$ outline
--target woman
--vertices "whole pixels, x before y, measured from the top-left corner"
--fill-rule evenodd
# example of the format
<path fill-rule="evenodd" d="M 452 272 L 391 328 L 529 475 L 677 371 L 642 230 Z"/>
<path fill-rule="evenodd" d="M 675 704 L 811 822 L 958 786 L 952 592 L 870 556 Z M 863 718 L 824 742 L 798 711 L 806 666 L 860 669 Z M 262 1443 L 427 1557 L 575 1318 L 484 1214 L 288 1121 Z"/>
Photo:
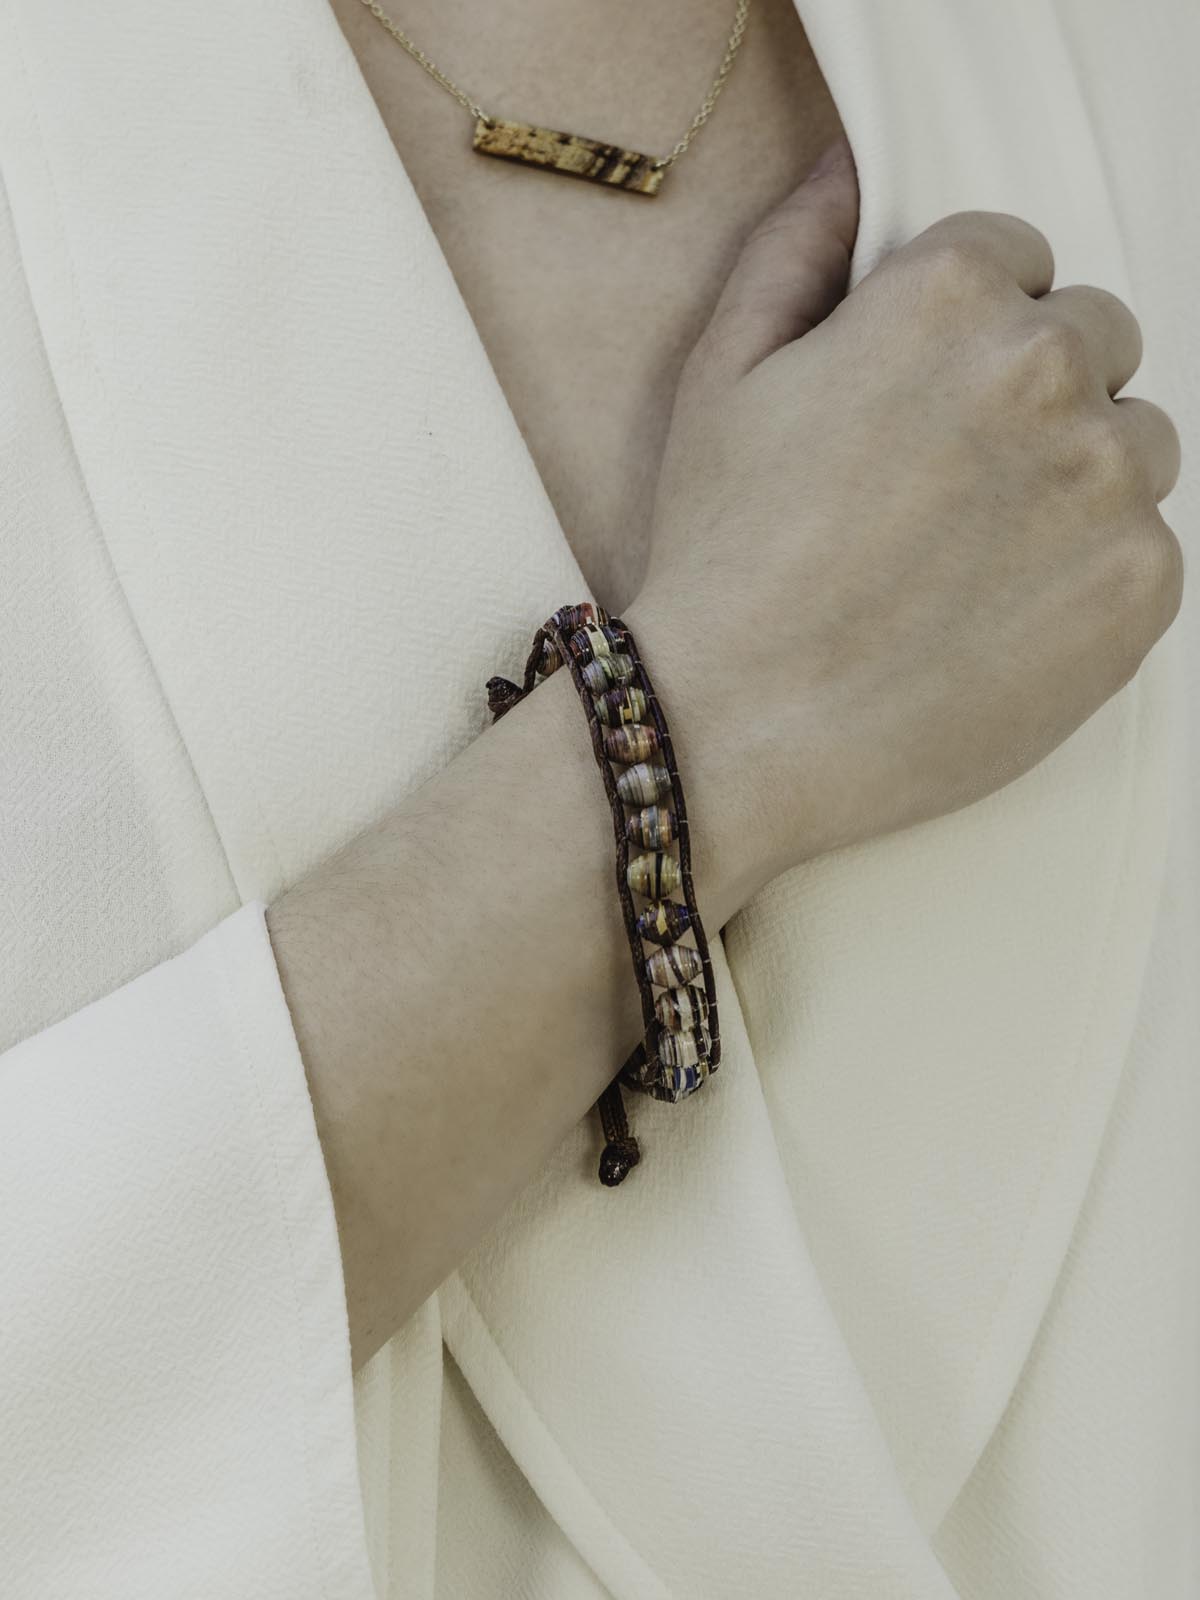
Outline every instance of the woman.
<path fill-rule="evenodd" d="M 1185 483 L 1162 519 L 1197 405 L 1187 360 L 1196 145 L 1185 138 L 1197 20 L 1186 7 L 805 4 L 756 7 L 717 105 L 654 195 L 618 193 L 473 153 L 467 111 L 357 5 L 41 7 L 5 0 L 3 49 L 6 616 L 3 1494 L 6 1595 L 476 1597 L 1184 1595 L 1194 1588 L 1196 885 L 1187 674 L 1197 639 L 1179 605 Z M 484 679 L 517 669 L 538 622 L 589 592 L 634 628 L 675 732 L 722 1007 L 722 1070 L 686 1106 L 632 1105 L 643 1162 L 615 1193 L 597 1185 L 594 1103 L 639 1031 L 612 877 L 612 837 L 580 707 L 561 673 L 485 734 Z M 503 17 L 465 1 L 393 19 L 484 112 L 667 153 L 702 103 L 735 17 L 713 3 L 610 19 L 530 0 Z"/>

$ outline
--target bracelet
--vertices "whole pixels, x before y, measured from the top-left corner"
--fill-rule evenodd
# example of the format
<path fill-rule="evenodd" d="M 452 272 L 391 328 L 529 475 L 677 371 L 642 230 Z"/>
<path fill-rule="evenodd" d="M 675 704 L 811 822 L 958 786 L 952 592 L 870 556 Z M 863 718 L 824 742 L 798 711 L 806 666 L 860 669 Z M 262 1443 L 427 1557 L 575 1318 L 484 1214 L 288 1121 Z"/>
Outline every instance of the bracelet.
<path fill-rule="evenodd" d="M 721 1048 L 715 985 L 708 944 L 694 897 L 686 807 L 667 722 L 627 624 L 590 602 L 561 607 L 536 632 L 521 686 L 499 676 L 487 680 L 488 706 L 497 721 L 530 693 L 537 684 L 565 664 L 583 704 L 613 818 L 617 887 L 642 1005 L 644 1036 L 596 1104 L 606 1141 L 599 1165 L 599 1181 L 612 1188 L 640 1161 L 640 1148 L 628 1125 L 620 1084 L 673 1104 L 690 1096 L 719 1065 Z M 631 858 L 631 845 L 642 851 Z"/>

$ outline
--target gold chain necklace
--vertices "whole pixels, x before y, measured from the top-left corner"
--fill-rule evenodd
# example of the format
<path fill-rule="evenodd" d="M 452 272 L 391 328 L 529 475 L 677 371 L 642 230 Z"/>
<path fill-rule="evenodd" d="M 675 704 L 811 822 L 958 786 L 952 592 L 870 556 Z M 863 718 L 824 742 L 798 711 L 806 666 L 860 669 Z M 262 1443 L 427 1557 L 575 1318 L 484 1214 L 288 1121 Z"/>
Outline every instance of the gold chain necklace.
<path fill-rule="evenodd" d="M 365 7 L 420 66 L 476 119 L 472 148 L 479 153 L 645 195 L 656 195 L 668 170 L 683 155 L 711 115 L 730 72 L 745 33 L 751 0 L 737 0 L 733 22 L 718 71 L 690 125 L 668 156 L 659 158 L 574 134 L 491 116 L 433 62 L 374 0 L 360 0 Z"/>

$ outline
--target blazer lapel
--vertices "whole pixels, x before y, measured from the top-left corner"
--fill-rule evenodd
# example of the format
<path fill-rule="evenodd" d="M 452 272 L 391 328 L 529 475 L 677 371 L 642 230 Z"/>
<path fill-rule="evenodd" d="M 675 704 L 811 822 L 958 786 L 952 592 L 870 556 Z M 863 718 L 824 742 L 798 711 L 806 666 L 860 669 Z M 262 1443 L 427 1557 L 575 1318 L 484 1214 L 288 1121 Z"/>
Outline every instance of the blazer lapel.
<path fill-rule="evenodd" d="M 56 12 L 7 0 L 5 169 L 32 288 L 67 418 L 113 563 L 179 726 L 244 898 L 272 894 L 449 759 L 487 720 L 481 683 L 505 662 L 515 667 L 532 625 L 584 585 L 448 268 L 330 10 L 321 0 L 250 6 L 227 0 L 185 10 L 129 0 L 114 9 L 71 3 Z"/>

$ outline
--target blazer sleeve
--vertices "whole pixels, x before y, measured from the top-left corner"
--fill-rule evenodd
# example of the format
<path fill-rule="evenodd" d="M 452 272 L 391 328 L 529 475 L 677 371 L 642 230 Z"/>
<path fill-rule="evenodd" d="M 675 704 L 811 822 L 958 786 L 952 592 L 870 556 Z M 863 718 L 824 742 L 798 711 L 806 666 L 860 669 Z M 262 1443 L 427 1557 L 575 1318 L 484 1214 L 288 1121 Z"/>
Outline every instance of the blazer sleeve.
<path fill-rule="evenodd" d="M 183 953 L 0 1056 L 0 1586 L 9 1600 L 319 1600 L 372 1600 L 358 1478 L 351 1367 L 342 1270 L 331 1197 L 304 1073 L 259 901 L 245 905 Z"/>

